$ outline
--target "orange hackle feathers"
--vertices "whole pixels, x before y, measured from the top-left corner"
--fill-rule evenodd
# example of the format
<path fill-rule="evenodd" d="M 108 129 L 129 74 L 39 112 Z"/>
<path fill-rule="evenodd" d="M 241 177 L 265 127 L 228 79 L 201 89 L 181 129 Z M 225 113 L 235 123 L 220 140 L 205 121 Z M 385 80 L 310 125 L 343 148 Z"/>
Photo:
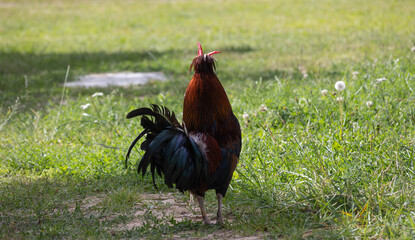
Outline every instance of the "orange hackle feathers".
<path fill-rule="evenodd" d="M 207 55 L 203 55 L 203 49 L 198 41 L 198 56 L 194 58 L 190 68 L 194 70 L 194 74 L 186 90 L 183 106 L 183 121 L 188 131 L 202 132 L 210 134 L 217 142 L 220 147 L 231 147 L 229 142 L 233 139 L 240 139 L 240 131 L 239 124 L 233 123 L 235 121 L 230 102 L 222 85 L 214 71 L 216 67 L 215 60 L 211 55 L 220 51 L 214 51 Z M 220 161 L 210 160 L 210 170 L 213 171 L 218 168 Z"/>
<path fill-rule="evenodd" d="M 198 56 L 191 62 L 191 68 L 195 72 L 186 90 L 183 106 L 183 120 L 188 131 L 196 131 L 209 132 L 209 129 L 204 129 L 208 126 L 212 126 L 216 120 L 222 121 L 226 119 L 232 111 L 231 106 L 225 91 L 222 85 L 214 72 L 215 68 L 215 59 L 212 57 L 203 55 L 203 49 L 198 41 L 199 50 L 198 51 Z"/>

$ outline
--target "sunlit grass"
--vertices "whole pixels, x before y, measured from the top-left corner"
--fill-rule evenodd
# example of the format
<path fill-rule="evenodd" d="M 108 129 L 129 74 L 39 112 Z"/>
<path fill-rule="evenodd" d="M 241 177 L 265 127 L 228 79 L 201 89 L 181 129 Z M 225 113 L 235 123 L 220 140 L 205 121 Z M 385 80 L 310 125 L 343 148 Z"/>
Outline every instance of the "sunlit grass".
<path fill-rule="evenodd" d="M 355 80 L 350 74 L 345 74 L 342 80 L 347 81 L 343 105 L 344 122 L 340 121 L 340 113 L 337 98 L 338 93 L 334 86 L 335 80 L 326 79 L 312 87 L 308 82 L 301 81 L 302 87 L 294 87 L 284 80 L 263 83 L 259 82 L 253 85 L 242 95 L 245 100 L 241 105 L 249 117 L 245 117 L 244 160 L 239 169 L 237 183 L 244 189 L 249 185 L 253 195 L 263 200 L 255 205 L 276 218 L 275 222 L 271 220 L 254 224 L 254 228 L 271 228 L 280 218 L 293 217 L 305 218 L 312 222 L 308 227 L 321 228 L 350 236 L 372 236 L 377 234 L 392 237 L 409 237 L 413 228 L 414 169 L 415 153 L 413 148 L 415 131 L 413 82 L 407 85 L 408 78 L 396 76 L 411 76 L 404 73 L 409 65 L 403 65 L 398 61 L 366 68 Z M 323 96 L 319 90 L 324 88 L 331 89 L 329 95 Z M 384 75 L 388 81 L 376 83 L 376 78 Z M 261 111 L 260 107 L 265 102 L 267 111 Z M 371 106 L 366 106 L 367 99 L 375 103 Z"/>

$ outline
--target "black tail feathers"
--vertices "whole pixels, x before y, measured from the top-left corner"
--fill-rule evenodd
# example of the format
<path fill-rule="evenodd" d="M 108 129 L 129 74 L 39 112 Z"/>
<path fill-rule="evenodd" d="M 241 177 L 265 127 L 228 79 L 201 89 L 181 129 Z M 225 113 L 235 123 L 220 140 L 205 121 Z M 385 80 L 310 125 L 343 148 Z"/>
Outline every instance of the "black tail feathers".
<path fill-rule="evenodd" d="M 207 164 L 203 155 L 194 142 L 187 134 L 177 120 L 174 113 L 164 106 L 158 106 L 153 104 L 150 108 L 139 108 L 128 113 L 127 118 L 132 118 L 138 116 L 142 116 L 141 121 L 141 125 L 144 129 L 134 140 L 130 146 L 126 155 L 125 166 L 127 166 L 128 159 L 133 148 L 140 138 L 145 136 L 145 140 L 141 143 L 141 149 L 145 151 L 137 169 L 139 173 L 145 174 L 149 165 L 152 174 L 154 187 L 157 187 L 154 181 L 155 171 L 160 176 L 164 175 L 165 184 L 172 188 L 174 186 L 181 191 L 187 190 L 199 185 L 202 179 L 206 177 L 207 171 Z"/>

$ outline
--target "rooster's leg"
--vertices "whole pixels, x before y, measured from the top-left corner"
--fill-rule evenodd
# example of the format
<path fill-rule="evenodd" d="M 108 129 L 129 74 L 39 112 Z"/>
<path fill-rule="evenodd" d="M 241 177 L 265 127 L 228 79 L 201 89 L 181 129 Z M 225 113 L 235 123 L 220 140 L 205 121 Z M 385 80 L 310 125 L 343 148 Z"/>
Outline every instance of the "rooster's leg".
<path fill-rule="evenodd" d="M 203 218 L 204 224 L 208 225 L 209 223 L 210 225 L 209 219 L 208 219 L 204 205 L 204 198 L 201 196 L 196 196 L 198 201 L 201 212 Z"/>
<path fill-rule="evenodd" d="M 223 198 L 222 194 L 218 193 L 217 194 L 218 205 L 217 220 L 217 224 L 222 225 L 223 225 L 222 212 L 222 202 Z"/>

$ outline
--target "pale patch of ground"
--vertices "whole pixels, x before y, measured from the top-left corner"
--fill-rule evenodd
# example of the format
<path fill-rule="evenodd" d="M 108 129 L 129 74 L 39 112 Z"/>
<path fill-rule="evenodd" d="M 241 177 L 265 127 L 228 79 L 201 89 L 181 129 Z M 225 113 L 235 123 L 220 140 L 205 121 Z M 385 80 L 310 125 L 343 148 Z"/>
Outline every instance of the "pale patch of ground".
<path fill-rule="evenodd" d="M 166 223 L 172 218 L 177 222 L 187 221 L 190 220 L 194 222 L 202 222 L 202 219 L 196 199 L 192 201 L 180 194 L 164 193 L 157 194 L 143 193 L 140 196 L 140 200 L 136 202 L 133 208 L 133 219 L 125 223 L 116 225 L 107 230 L 114 232 L 132 230 L 143 226 L 146 220 L 144 215 L 148 214 Z M 250 240 L 263 239 L 265 235 L 261 234 L 251 236 L 243 236 L 230 229 L 220 228 L 202 237 L 187 237 L 193 233 L 185 231 L 178 233 L 168 239 L 203 239 L 207 240 L 212 239 L 243 239 Z M 107 196 L 104 194 L 93 196 L 89 196 L 83 199 L 78 205 L 81 211 L 86 212 L 95 215 L 99 214 L 98 208 Z M 216 209 L 213 213 L 208 212 L 208 216 L 212 223 L 216 223 Z M 231 215 L 223 215 L 228 223 L 232 224 L 233 220 Z M 75 211 L 76 203 L 71 203 L 68 208 L 69 211 Z"/>
<path fill-rule="evenodd" d="M 126 224 L 120 225 L 118 230 L 130 230 L 136 227 L 141 227 L 144 222 L 144 215 L 147 211 L 151 211 L 151 214 L 159 219 L 169 217 L 174 217 L 175 221 L 180 222 L 184 220 L 189 219 L 196 222 L 198 221 L 202 221 L 202 218 L 199 213 L 199 209 L 196 203 L 191 203 L 183 201 L 179 198 L 175 197 L 172 193 L 154 194 L 144 193 L 139 196 L 143 199 L 142 202 L 135 207 L 137 210 L 134 214 L 134 219 Z M 212 214 L 210 214 L 209 218 L 213 218 Z"/>
<path fill-rule="evenodd" d="M 88 196 L 83 199 L 82 200 L 79 207 L 80 207 L 81 210 L 89 210 L 102 202 L 105 197 L 104 193 L 99 195 L 92 196 Z M 76 203 L 71 203 L 70 205 L 69 203 L 68 209 L 71 213 L 72 212 L 74 211 L 76 207 Z"/>
<path fill-rule="evenodd" d="M 159 72 L 138 72 L 134 73 L 128 72 L 121 72 L 117 73 L 92 74 L 80 76 L 78 81 L 68 82 L 64 86 L 71 87 L 87 87 L 85 88 L 94 87 L 122 86 L 138 85 L 142 85 L 148 82 L 153 81 L 166 81 L 167 77 L 163 73 Z"/>

